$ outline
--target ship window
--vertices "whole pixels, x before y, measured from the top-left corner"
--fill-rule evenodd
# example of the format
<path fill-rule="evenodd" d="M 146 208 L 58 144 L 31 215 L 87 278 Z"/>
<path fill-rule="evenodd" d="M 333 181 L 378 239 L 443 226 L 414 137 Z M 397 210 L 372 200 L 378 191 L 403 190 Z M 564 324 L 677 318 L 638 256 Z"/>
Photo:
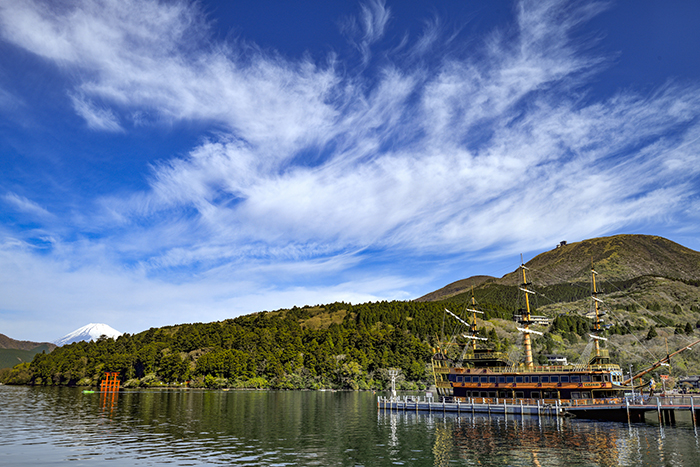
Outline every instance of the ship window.
<path fill-rule="evenodd" d="M 581 376 L 582 382 L 590 382 L 591 380 L 591 376 L 589 375 L 583 375 Z"/>
<path fill-rule="evenodd" d="M 572 392 L 571 395 L 572 399 L 580 399 L 581 397 L 580 393 L 578 392 Z"/>
<path fill-rule="evenodd" d="M 531 393 L 531 398 L 535 399 L 539 399 L 540 397 L 540 392 L 536 391 L 535 391 Z"/>
<path fill-rule="evenodd" d="M 543 391 L 543 398 L 545 399 L 549 399 L 551 395 L 549 391 L 545 391 L 544 393 Z"/>
<path fill-rule="evenodd" d="M 498 382 L 501 383 L 505 383 L 505 376 L 499 376 L 498 378 Z"/>
<path fill-rule="evenodd" d="M 552 383 L 558 383 L 559 381 L 559 376 L 551 376 L 550 379 Z"/>
<path fill-rule="evenodd" d="M 571 382 L 576 383 L 581 382 L 580 376 L 576 375 L 577 376 L 571 376 Z"/>
<path fill-rule="evenodd" d="M 602 382 L 603 380 L 603 376 L 601 375 L 593 375 L 593 381 L 598 382 Z"/>
<path fill-rule="evenodd" d="M 531 378 L 531 382 L 534 383 L 539 383 L 539 376 L 532 376 Z"/>
<path fill-rule="evenodd" d="M 470 382 L 472 381 L 472 377 L 470 376 L 465 376 L 464 378 L 465 382 Z"/>
<path fill-rule="evenodd" d="M 524 398 L 524 392 L 520 391 L 516 391 L 515 393 L 515 397 L 518 398 Z"/>
<path fill-rule="evenodd" d="M 569 381 L 569 376 L 562 375 L 561 378 L 561 382 L 564 383 L 568 383 Z"/>
<path fill-rule="evenodd" d="M 603 374 L 603 381 L 608 382 L 610 381 L 610 375 L 605 374 L 604 376 Z"/>
<path fill-rule="evenodd" d="M 481 376 L 483 377 L 480 377 L 480 382 L 482 383 L 486 383 L 488 379 L 489 378 L 485 376 Z"/>
<path fill-rule="evenodd" d="M 488 397 L 492 398 L 496 398 L 497 397 L 497 393 L 494 391 L 490 391 Z"/>
<path fill-rule="evenodd" d="M 457 382 L 463 382 L 463 376 L 457 376 Z"/>
<path fill-rule="evenodd" d="M 514 378 L 515 377 L 510 376 L 506 377 L 506 382 L 508 383 L 512 383 L 514 382 Z"/>
<path fill-rule="evenodd" d="M 489 376 L 489 381 L 487 382 L 492 383 L 496 383 L 496 378 L 495 376 L 491 376 L 490 378 Z"/>
<path fill-rule="evenodd" d="M 522 376 L 518 376 L 515 378 L 515 382 L 517 383 L 521 383 L 523 382 L 523 378 Z"/>
<path fill-rule="evenodd" d="M 541 378 L 541 382 L 544 383 L 549 383 L 549 376 L 542 376 Z"/>
<path fill-rule="evenodd" d="M 530 377 L 529 376 L 525 376 L 524 378 L 524 382 L 527 383 L 531 382 L 530 381 Z"/>
<path fill-rule="evenodd" d="M 488 393 L 486 391 L 482 391 L 481 393 L 480 391 L 480 397 L 484 398 L 488 397 Z"/>

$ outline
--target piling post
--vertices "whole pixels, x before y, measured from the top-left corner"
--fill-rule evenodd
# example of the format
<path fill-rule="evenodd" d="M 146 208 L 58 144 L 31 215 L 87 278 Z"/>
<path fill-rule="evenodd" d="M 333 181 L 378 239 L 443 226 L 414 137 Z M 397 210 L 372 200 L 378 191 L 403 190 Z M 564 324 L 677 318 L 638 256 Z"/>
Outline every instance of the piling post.
<path fill-rule="evenodd" d="M 696 413 L 695 413 L 693 397 L 691 396 L 690 400 L 691 402 L 691 408 L 692 418 L 694 429 L 696 428 Z"/>
<path fill-rule="evenodd" d="M 662 426 L 663 424 L 661 410 L 660 402 L 658 398 L 657 399 L 657 411 L 660 425 Z"/>
<path fill-rule="evenodd" d="M 627 414 L 628 424 L 632 423 L 631 422 L 630 416 L 629 401 L 628 399 L 625 399 L 626 404 L 626 408 Z"/>
<path fill-rule="evenodd" d="M 541 417 L 540 406 L 540 401 L 538 398 L 537 403 L 537 413 L 538 417 Z"/>

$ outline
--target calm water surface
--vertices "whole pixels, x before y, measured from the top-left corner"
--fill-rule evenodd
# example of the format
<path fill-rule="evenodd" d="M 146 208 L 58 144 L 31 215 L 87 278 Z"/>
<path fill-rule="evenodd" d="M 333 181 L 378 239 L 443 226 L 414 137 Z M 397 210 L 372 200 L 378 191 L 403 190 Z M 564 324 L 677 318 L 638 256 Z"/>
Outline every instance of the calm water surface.
<path fill-rule="evenodd" d="M 49 466 L 201 465 L 328 466 L 451 466 L 455 465 L 516 466 L 606 466 L 629 465 L 669 466 L 700 465 L 700 444 L 689 418 L 672 427 L 644 424 L 605 423 L 548 418 L 427 414 L 385 412 L 377 410 L 375 395 L 368 393 L 332 392 L 201 391 L 154 391 L 122 392 L 117 395 L 83 394 L 81 390 L 69 388 L 33 388 L 0 386 L 0 465 Z"/>

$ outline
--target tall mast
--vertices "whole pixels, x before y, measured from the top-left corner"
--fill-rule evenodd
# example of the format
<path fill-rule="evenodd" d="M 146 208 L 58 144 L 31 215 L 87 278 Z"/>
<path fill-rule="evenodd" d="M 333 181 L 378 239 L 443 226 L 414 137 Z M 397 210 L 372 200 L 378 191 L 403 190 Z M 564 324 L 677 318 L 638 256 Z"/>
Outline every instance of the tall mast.
<path fill-rule="evenodd" d="M 522 283 L 520 289 L 525 295 L 525 302 L 526 306 L 525 310 L 525 314 L 520 321 L 523 324 L 524 328 L 520 329 L 524 334 L 525 365 L 527 369 L 533 369 L 533 360 L 530 331 L 529 327 L 531 323 L 531 317 L 529 301 L 529 293 L 534 293 L 527 288 L 529 284 L 526 278 L 526 268 L 523 262 L 521 254 L 521 259 Z"/>
<path fill-rule="evenodd" d="M 592 298 L 594 303 L 595 311 L 594 333 L 597 338 L 599 336 L 600 328 L 599 300 L 597 297 L 596 276 L 597 272 L 593 268 L 591 265 L 592 283 Z M 600 358 L 600 350 L 599 339 L 594 339 L 595 343 L 595 355 Z"/>
<path fill-rule="evenodd" d="M 471 325 L 470 330 L 472 336 L 477 336 L 477 330 L 476 313 L 483 313 L 476 310 L 476 303 L 474 293 L 474 288 L 472 284 L 472 295 L 471 299 L 472 309 L 471 307 L 472 315 L 472 321 Z M 477 347 L 476 339 L 471 339 L 470 345 L 473 352 L 475 352 Z"/>
<path fill-rule="evenodd" d="M 597 273 L 594 269 L 591 262 L 592 287 L 591 296 L 594 305 L 595 315 L 595 319 L 593 329 L 593 333 L 588 335 L 594 340 L 595 350 L 595 357 L 591 358 L 591 363 L 595 363 L 599 364 L 603 362 L 604 358 L 601 354 L 600 345 L 600 340 L 607 340 L 606 338 L 600 337 L 602 319 L 601 318 L 605 313 L 601 311 L 600 306 L 601 300 L 597 297 L 598 291 L 597 292 L 596 277 Z"/>

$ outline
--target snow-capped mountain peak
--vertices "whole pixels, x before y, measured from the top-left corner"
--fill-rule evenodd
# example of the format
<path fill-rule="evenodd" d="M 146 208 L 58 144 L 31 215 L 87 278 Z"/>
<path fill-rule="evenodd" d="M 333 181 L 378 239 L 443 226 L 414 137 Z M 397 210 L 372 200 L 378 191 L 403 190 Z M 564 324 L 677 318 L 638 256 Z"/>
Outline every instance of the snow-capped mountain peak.
<path fill-rule="evenodd" d="M 106 324 L 98 323 L 91 323 L 74 331 L 53 342 L 60 347 L 74 342 L 96 340 L 101 336 L 106 335 L 107 337 L 116 338 L 123 334 Z"/>

